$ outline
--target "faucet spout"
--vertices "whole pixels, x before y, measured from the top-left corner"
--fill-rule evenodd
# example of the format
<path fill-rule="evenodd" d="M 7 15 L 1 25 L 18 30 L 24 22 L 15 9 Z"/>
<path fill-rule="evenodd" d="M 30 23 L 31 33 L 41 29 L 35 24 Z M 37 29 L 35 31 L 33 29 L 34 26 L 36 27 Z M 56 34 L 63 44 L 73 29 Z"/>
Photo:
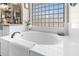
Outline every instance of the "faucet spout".
<path fill-rule="evenodd" d="M 12 39 L 14 37 L 16 33 L 19 33 L 20 35 L 20 32 L 14 32 L 11 36 Z"/>

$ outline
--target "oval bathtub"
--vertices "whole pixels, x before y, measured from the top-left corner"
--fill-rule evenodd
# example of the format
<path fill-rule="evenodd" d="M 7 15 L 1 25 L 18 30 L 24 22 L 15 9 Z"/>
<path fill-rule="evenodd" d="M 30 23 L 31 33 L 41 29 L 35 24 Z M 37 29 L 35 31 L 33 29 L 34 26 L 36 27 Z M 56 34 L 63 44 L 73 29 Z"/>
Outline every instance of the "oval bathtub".
<path fill-rule="evenodd" d="M 57 36 L 59 35 L 55 34 L 48 33 L 42 32 L 30 31 L 27 31 L 22 33 L 22 38 L 26 40 L 28 40 L 34 42 L 38 44 L 47 44 L 45 45 L 52 44 L 57 44 L 60 40 L 57 39 Z"/>
<path fill-rule="evenodd" d="M 22 32 L 21 35 L 16 34 L 13 39 L 12 37 L 11 39 L 11 36 L 5 36 L 1 38 L 1 44 L 2 42 L 1 46 L 2 44 L 1 49 L 2 53 L 0 54 L 6 56 L 4 55 L 8 56 L 6 55 L 17 56 L 25 56 L 28 55 L 26 56 L 31 55 L 29 56 L 37 55 L 35 56 L 40 55 L 38 56 L 43 55 L 47 56 L 45 55 L 49 56 L 48 55 L 52 56 L 63 55 L 63 44 L 59 44 L 62 42 L 61 36 L 59 36 L 56 34 L 42 32 L 30 31 L 25 31 L 27 32 Z M 9 51 L 6 50 L 7 48 L 8 50 Z M 8 52 L 5 52 L 6 51 Z M 53 52 L 55 53 L 52 53 Z"/>

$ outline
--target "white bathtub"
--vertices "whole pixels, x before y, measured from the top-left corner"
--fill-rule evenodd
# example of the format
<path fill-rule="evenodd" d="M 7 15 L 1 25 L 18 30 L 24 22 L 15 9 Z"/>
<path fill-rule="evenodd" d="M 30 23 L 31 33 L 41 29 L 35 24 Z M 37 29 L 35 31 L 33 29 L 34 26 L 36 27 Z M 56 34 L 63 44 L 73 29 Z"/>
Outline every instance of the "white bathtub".
<path fill-rule="evenodd" d="M 36 56 L 46 55 L 44 56 L 48 55 L 46 56 L 56 56 L 63 55 L 63 51 L 62 53 L 63 49 L 62 51 L 63 44 L 61 43 L 62 41 L 62 37 L 57 35 L 57 34 L 48 33 L 42 32 L 30 31 L 26 31 L 21 33 L 22 36 L 15 35 L 14 39 L 13 37 L 12 39 L 11 36 L 6 36 L 1 38 L 2 40 L 1 39 L 2 44 L 1 48 L 2 47 L 2 50 L 4 53 L 1 55 L 8 55 L 6 54 L 10 55 L 13 56 L 17 55 L 16 56 L 18 55 L 19 56 L 30 56 L 28 55 L 33 56 L 35 55 Z M 9 42 L 7 46 L 8 48 L 7 54 L 4 52 L 5 51 L 7 50 L 5 49 L 3 49 L 3 48 L 7 48 L 6 47 L 7 42 Z M 9 54 L 8 54 L 8 50 L 9 52 Z"/>
<path fill-rule="evenodd" d="M 58 35 L 56 34 L 49 33 L 41 32 L 31 31 L 28 31 L 21 33 L 22 37 L 24 40 L 28 40 L 34 42 L 38 44 L 45 45 L 52 45 L 57 44 L 61 41 L 58 39 L 57 40 Z"/>
<path fill-rule="evenodd" d="M 62 41 L 62 36 L 58 36 L 57 34 L 49 33 L 42 32 L 32 31 L 28 31 L 21 33 L 22 37 L 22 39 L 26 40 L 27 42 L 27 40 L 31 42 L 35 42 L 36 44 L 34 47 L 30 48 L 29 55 L 32 56 L 62 56 L 63 54 L 63 41 L 62 43 L 63 39 Z"/>

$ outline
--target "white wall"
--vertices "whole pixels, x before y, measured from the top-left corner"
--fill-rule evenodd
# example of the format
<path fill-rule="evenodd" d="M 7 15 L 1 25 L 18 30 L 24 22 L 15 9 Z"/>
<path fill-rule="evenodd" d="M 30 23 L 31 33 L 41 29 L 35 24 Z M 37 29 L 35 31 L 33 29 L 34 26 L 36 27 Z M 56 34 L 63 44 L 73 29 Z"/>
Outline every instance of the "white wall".
<path fill-rule="evenodd" d="M 9 28 L 9 34 L 11 34 L 15 32 L 24 32 L 25 30 L 25 25 L 17 24 L 19 25 L 10 25 Z"/>
<path fill-rule="evenodd" d="M 77 5 L 73 7 L 69 5 L 69 34 L 72 39 L 73 40 L 79 42 L 79 3 L 77 3 Z"/>
<path fill-rule="evenodd" d="M 59 28 L 57 27 L 40 27 L 42 26 L 38 27 L 39 26 L 35 27 L 37 26 L 33 26 L 32 30 L 39 31 L 48 32 L 55 33 L 60 32 L 61 33 L 65 33 L 64 28 L 64 27 Z"/>

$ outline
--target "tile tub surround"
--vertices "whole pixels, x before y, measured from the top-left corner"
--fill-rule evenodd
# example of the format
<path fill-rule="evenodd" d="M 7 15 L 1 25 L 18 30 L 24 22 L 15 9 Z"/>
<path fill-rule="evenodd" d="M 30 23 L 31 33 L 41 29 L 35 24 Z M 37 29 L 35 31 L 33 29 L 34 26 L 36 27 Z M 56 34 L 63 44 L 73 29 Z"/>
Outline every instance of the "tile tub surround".
<path fill-rule="evenodd" d="M 35 43 L 27 41 L 23 39 L 18 38 L 14 39 L 13 39 L 9 36 L 3 36 L 5 37 L 1 37 L 1 44 L 2 42 L 1 47 L 1 55 L 4 56 L 28 56 L 29 54 L 29 49 L 33 47 L 35 44 Z"/>
<path fill-rule="evenodd" d="M 0 37 L 4 36 L 3 35 L 2 31 L 3 32 L 1 25 L 0 27 Z M 0 40 L 0 56 L 1 54 L 1 38 Z"/>
<path fill-rule="evenodd" d="M 63 53 L 64 42 L 63 41 L 64 37 L 60 37 L 59 35 L 58 39 L 61 40 L 58 44 L 46 45 L 38 45 L 38 44 L 34 46 L 34 47 L 30 49 L 30 55 L 33 56 L 39 56 L 37 55 L 42 56 L 63 56 L 64 52 Z"/>
<path fill-rule="evenodd" d="M 38 44 L 32 48 L 30 49 L 30 54 L 31 56 L 36 56 L 37 55 L 37 56 L 40 55 L 41 56 L 41 55 L 44 55 L 44 56 L 79 56 L 79 43 L 70 38 L 69 36 L 60 37 L 60 40 L 63 40 L 58 44 L 57 45 L 38 45 Z M 40 55 L 41 54 L 41 55 Z"/>
<path fill-rule="evenodd" d="M 0 30 L 2 30 L 3 36 L 10 35 L 14 32 L 21 32 L 25 31 L 26 28 L 24 27 L 26 27 L 25 24 L 0 24 Z M 1 34 L 0 33 L 0 35 L 1 35 Z"/>
<path fill-rule="evenodd" d="M 1 55 L 1 41 L 0 43 L 0 57 Z"/>
<path fill-rule="evenodd" d="M 37 55 L 44 56 L 63 56 L 63 44 L 62 46 L 62 47 L 61 47 L 57 45 L 37 45 L 35 46 L 34 47 L 30 49 L 30 56 L 39 56 Z"/>
<path fill-rule="evenodd" d="M 67 56 L 79 56 L 79 42 L 74 41 L 74 39 L 70 38 L 72 39 L 67 38 L 65 39 L 64 40 L 64 46 L 63 51 L 64 49 L 64 54 L 62 55 Z M 78 39 L 78 38 L 77 37 L 77 39 Z"/>

